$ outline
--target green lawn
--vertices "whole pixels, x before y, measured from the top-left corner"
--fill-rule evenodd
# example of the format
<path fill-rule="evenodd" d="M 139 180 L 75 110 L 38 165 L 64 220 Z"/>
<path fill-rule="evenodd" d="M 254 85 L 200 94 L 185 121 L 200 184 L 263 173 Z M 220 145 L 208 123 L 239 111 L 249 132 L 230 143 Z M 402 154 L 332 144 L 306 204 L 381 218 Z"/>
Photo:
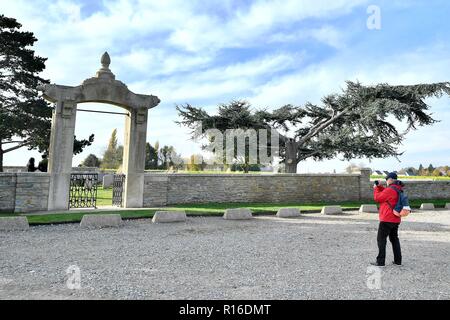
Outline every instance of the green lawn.
<path fill-rule="evenodd" d="M 113 191 L 112 188 L 104 189 L 100 186 L 97 191 L 97 206 L 111 206 L 112 204 L 112 195 Z"/>
<path fill-rule="evenodd" d="M 255 215 L 266 214 L 275 214 L 281 208 L 291 207 L 298 208 L 303 212 L 319 212 L 324 205 L 341 205 L 344 210 L 351 210 L 358 209 L 361 204 L 367 204 L 372 202 L 363 202 L 324 203 L 286 203 L 282 204 L 264 203 L 223 203 L 178 205 L 173 206 L 170 208 L 162 208 L 162 210 L 184 210 L 190 216 L 222 216 L 226 209 L 231 208 L 249 208 Z M 39 215 L 26 215 L 30 224 L 43 224 L 80 222 L 84 214 L 120 214 L 123 219 L 152 218 L 155 212 L 159 208 L 153 208 L 146 210 L 123 210 L 96 212 L 58 213 Z M 446 203 L 450 203 L 450 199 L 443 199 L 441 200 L 412 200 L 410 205 L 414 208 L 418 208 L 420 204 L 425 202 L 434 203 L 437 208 L 443 208 Z M 15 216 L 17 214 L 5 213 L 0 216 Z"/>
<path fill-rule="evenodd" d="M 399 176 L 399 180 L 439 180 L 450 181 L 450 177 L 446 176 L 434 177 L 436 176 Z M 384 180 L 385 178 L 385 176 L 379 175 L 373 175 L 372 174 L 371 179 L 380 179 Z"/>
<path fill-rule="evenodd" d="M 137 211 L 118 211 L 104 212 L 106 211 L 95 213 L 91 212 L 87 213 L 69 213 L 38 215 L 26 215 L 30 225 L 37 224 L 46 224 L 65 223 L 69 223 L 80 222 L 83 216 L 87 214 L 115 214 L 119 213 L 123 219 L 144 218 L 152 218 L 155 210 L 148 210 L 142 211 L 135 210 Z"/>

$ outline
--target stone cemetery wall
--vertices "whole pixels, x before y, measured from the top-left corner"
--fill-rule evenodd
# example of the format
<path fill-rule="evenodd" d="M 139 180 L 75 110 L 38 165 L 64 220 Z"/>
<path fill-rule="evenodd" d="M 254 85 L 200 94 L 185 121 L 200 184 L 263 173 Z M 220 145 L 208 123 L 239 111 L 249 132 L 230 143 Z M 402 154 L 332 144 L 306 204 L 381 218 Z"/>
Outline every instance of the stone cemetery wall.
<path fill-rule="evenodd" d="M 450 199 L 450 181 L 440 180 L 433 181 L 429 180 L 408 180 L 406 179 L 402 180 L 401 177 L 399 179 L 405 183 L 405 191 L 410 199 L 413 200 L 415 199 L 420 200 L 445 199 L 447 200 Z M 373 186 L 373 180 L 370 184 L 369 188 L 371 191 Z M 370 194 L 372 195 L 372 190 Z"/>
<path fill-rule="evenodd" d="M 4 172 L 7 173 L 28 172 L 26 166 L 4 166 L 3 169 Z"/>
<path fill-rule="evenodd" d="M 14 212 L 15 204 L 15 200 L 16 174 L 10 173 L 1 173 L 0 176 L 0 212 L 6 212 L 10 213 Z"/>
<path fill-rule="evenodd" d="M 177 204 L 198 203 L 250 202 L 271 202 L 276 203 L 297 202 L 330 202 L 357 201 L 371 197 L 371 190 L 369 186 L 369 171 L 364 171 L 359 174 L 336 174 L 332 175 L 314 174 L 251 174 L 247 175 L 231 174 L 146 174 L 144 185 L 144 207 L 160 206 Z"/>
<path fill-rule="evenodd" d="M 50 175 L 47 173 L 0 173 L 0 211 L 12 213 L 13 212 L 21 213 L 22 212 L 46 211 L 48 208 L 48 200 L 50 179 Z"/>
<path fill-rule="evenodd" d="M 319 202 L 370 201 L 372 200 L 372 184 L 368 170 L 364 170 L 360 173 L 327 175 L 321 174 L 251 174 L 247 175 L 239 174 L 180 174 L 150 173 L 145 174 L 144 185 L 144 207 L 158 207 L 177 204 L 198 203 L 251 202 L 266 202 L 279 203 L 294 202 L 298 203 Z M 50 178 L 49 173 L 0 173 L 0 212 L 28 212 L 45 211 L 48 207 L 48 197 Z M 405 181 L 406 189 L 410 199 L 450 199 L 450 181 L 426 181 L 411 180 Z"/>
<path fill-rule="evenodd" d="M 438 199 L 450 199 L 450 181 L 413 181 L 415 180 L 407 181 L 403 180 L 405 184 L 405 189 L 410 199 L 421 199 L 425 200 Z"/>
<path fill-rule="evenodd" d="M 169 181 L 169 174 L 146 174 L 144 178 L 144 193 L 143 197 L 144 201 L 143 207 L 153 207 L 166 206 L 168 203 L 167 198 L 168 200 L 167 193 Z"/>

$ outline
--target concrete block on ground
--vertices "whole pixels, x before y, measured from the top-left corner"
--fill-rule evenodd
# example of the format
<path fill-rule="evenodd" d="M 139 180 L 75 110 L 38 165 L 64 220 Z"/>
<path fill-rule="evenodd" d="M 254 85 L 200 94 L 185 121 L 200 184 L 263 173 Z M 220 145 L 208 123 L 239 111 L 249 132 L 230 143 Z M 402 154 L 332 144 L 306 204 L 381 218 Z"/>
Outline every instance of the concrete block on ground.
<path fill-rule="evenodd" d="M 435 210 L 435 207 L 433 203 L 422 203 L 420 209 L 423 210 Z"/>
<path fill-rule="evenodd" d="M 378 213 L 378 209 L 377 205 L 370 205 L 362 204 L 359 210 L 360 213 Z"/>
<path fill-rule="evenodd" d="M 152 219 L 153 223 L 161 223 L 180 222 L 185 222 L 186 220 L 186 215 L 185 211 L 156 211 Z"/>
<path fill-rule="evenodd" d="M 103 188 L 109 188 L 113 187 L 114 177 L 114 175 L 110 174 L 106 174 L 108 175 L 104 175 L 103 178 L 102 182 Z"/>
<path fill-rule="evenodd" d="M 298 217 L 301 215 L 300 209 L 296 208 L 280 208 L 277 213 L 277 217 L 283 218 Z"/>
<path fill-rule="evenodd" d="M 242 208 L 239 208 L 235 209 L 228 209 L 226 210 L 224 215 L 223 218 L 227 220 L 246 220 L 251 219 L 253 218 L 252 213 L 250 209 Z"/>
<path fill-rule="evenodd" d="M 28 230 L 29 228 L 29 224 L 27 218 L 23 216 L 20 216 L 16 217 L 1 217 L 0 220 L 0 231 L 19 231 Z"/>
<path fill-rule="evenodd" d="M 343 210 L 342 210 L 341 206 L 324 206 L 322 209 L 321 213 L 327 215 L 336 215 L 343 214 Z"/>
<path fill-rule="evenodd" d="M 122 220 L 120 214 L 88 214 L 84 215 L 80 224 L 81 228 L 90 228 L 94 229 L 103 228 L 117 228 L 121 226 Z"/>

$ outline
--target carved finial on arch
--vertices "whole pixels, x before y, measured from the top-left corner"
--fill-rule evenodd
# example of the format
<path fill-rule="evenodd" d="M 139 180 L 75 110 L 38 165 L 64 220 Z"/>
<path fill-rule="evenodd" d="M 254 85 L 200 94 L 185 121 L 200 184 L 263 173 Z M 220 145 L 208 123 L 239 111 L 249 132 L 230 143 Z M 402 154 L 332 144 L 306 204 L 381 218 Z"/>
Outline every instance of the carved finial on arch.
<path fill-rule="evenodd" d="M 109 69 L 109 67 L 111 63 L 111 59 L 108 53 L 109 52 L 106 52 L 102 55 L 101 60 L 102 68 L 110 70 Z"/>
<path fill-rule="evenodd" d="M 101 60 L 101 64 L 102 66 L 98 72 L 97 70 L 97 78 L 99 78 L 113 80 L 116 78 L 109 68 L 111 61 L 111 59 L 107 51 L 102 55 Z"/>

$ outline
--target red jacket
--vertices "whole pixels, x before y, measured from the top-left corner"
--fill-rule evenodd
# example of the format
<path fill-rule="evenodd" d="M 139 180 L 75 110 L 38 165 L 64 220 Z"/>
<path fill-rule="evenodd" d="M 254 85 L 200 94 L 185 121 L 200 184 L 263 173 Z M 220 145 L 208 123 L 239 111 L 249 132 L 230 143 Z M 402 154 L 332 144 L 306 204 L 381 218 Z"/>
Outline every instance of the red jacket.
<path fill-rule="evenodd" d="M 386 188 L 380 185 L 378 185 L 374 190 L 374 200 L 380 204 L 379 215 L 379 220 L 382 222 L 401 223 L 401 218 L 393 214 L 393 209 L 397 203 L 398 199 L 398 193 L 394 190 L 390 188 L 392 187 L 398 189 L 400 192 L 401 187 L 397 185 L 391 185 L 390 187 Z M 388 201 L 391 206 L 388 205 Z"/>

